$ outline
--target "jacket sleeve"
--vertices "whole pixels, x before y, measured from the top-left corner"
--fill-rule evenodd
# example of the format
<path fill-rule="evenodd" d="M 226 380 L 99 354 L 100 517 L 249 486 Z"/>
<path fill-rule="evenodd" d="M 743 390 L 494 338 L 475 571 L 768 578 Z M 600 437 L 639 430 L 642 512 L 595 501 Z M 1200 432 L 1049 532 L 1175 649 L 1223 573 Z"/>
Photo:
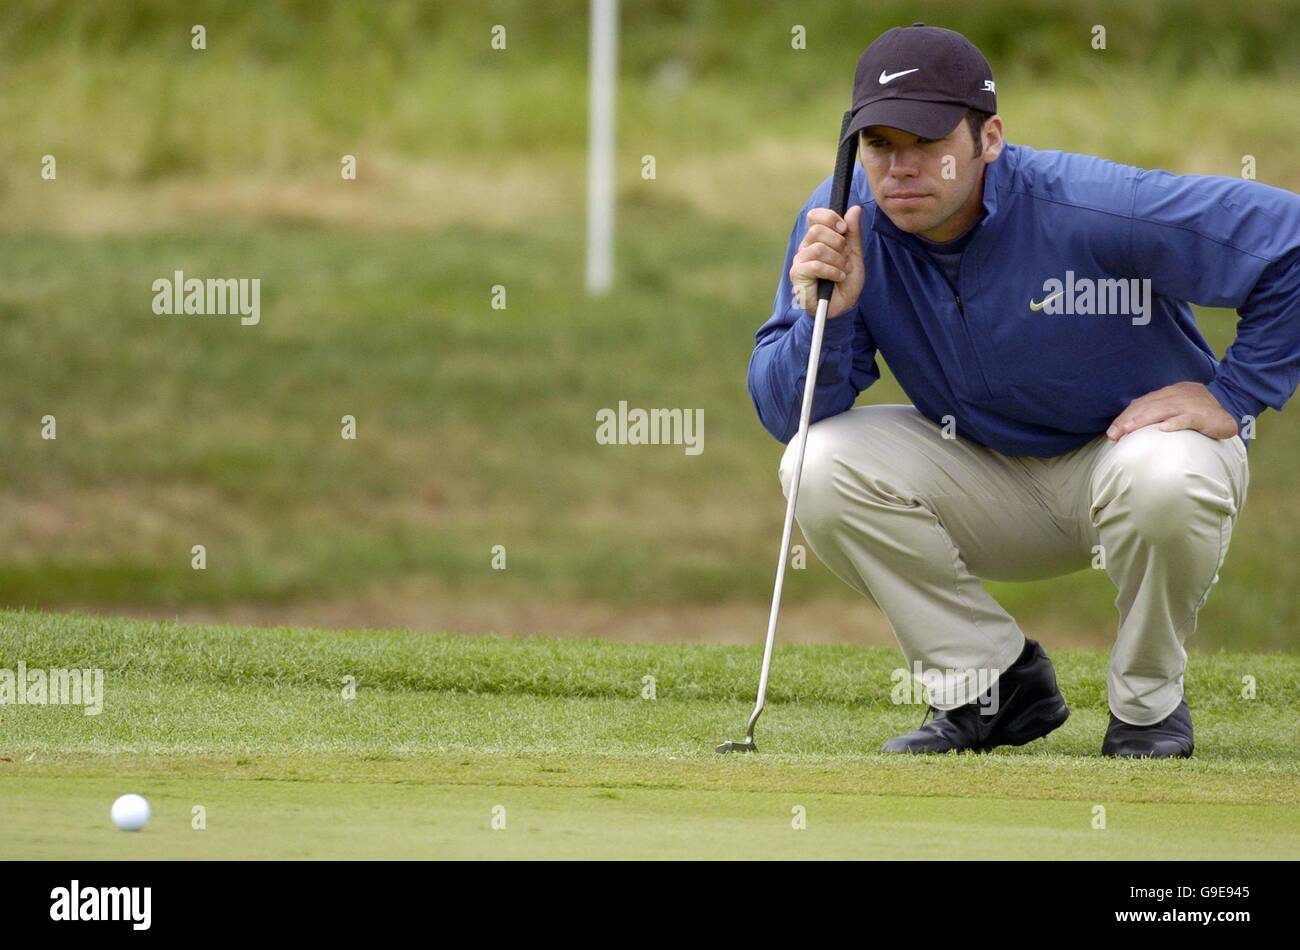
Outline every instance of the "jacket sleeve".
<path fill-rule="evenodd" d="M 816 206 L 811 198 L 797 217 L 789 239 L 782 275 L 777 289 L 770 318 L 759 328 L 748 371 L 749 390 L 761 423 L 773 437 L 785 444 L 797 433 L 802 398 L 815 320 L 796 303 L 788 271 L 807 230 L 806 212 Z M 826 322 L 811 417 L 812 423 L 850 409 L 859 394 L 879 378 L 875 346 L 858 307 Z"/>
<path fill-rule="evenodd" d="M 1266 406 L 1280 411 L 1300 383 L 1300 196 L 1265 184 L 1226 177 L 1178 176 L 1162 171 L 1146 171 L 1136 177 L 1130 246 L 1137 275 L 1152 278 L 1152 291 L 1203 306 L 1235 308 L 1239 317 L 1237 335 L 1207 387 L 1239 424 L 1245 416 L 1257 416 Z"/>

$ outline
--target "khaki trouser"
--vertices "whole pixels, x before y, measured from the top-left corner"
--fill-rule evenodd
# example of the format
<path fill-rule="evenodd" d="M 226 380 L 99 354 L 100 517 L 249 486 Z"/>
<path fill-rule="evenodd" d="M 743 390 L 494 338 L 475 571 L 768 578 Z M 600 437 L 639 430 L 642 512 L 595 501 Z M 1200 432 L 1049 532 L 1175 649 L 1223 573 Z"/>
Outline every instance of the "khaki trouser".
<path fill-rule="evenodd" d="M 1119 629 L 1109 664 L 1109 708 L 1123 721 L 1139 726 L 1159 722 L 1176 708 L 1183 696 L 1184 647 L 1226 554 L 1233 525 L 1245 501 L 1248 482 L 1247 449 L 1238 435 L 1221 441 L 1192 430 L 1164 432 L 1152 424 L 1114 442 L 1101 435 L 1080 448 L 1052 458 L 1004 455 L 961 437 L 944 438 L 939 427 L 910 405 L 857 407 L 811 426 L 796 513 L 802 533 L 815 553 L 837 576 L 881 606 L 911 668 L 919 663 L 931 683 L 947 677 L 944 695 L 974 696 L 974 670 L 995 676 L 1015 662 L 1024 645 L 1024 636 L 1011 616 L 987 593 L 980 580 L 1029 580 L 1056 576 L 1102 564 L 1118 591 Z M 791 440 L 779 472 L 787 497 L 797 439 Z"/>

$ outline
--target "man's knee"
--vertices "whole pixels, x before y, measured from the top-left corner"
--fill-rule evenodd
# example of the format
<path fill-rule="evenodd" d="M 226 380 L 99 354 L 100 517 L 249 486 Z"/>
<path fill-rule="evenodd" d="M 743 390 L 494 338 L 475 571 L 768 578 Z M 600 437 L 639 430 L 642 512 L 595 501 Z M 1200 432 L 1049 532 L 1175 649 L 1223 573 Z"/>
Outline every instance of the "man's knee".
<path fill-rule="evenodd" d="M 796 512 L 801 526 L 806 530 L 813 526 L 838 517 L 838 506 L 836 502 L 836 470 L 841 464 L 837 453 L 838 440 L 835 426 L 827 426 L 833 418 L 814 423 L 809 429 L 800 477 L 799 496 Z M 783 492 L 789 498 L 797 458 L 798 440 L 797 435 L 788 445 L 780 464 L 779 474 Z"/>
<path fill-rule="evenodd" d="M 821 420 L 810 427 L 800 481 L 797 514 L 800 526 L 806 531 L 837 522 L 842 518 L 845 505 L 867 501 L 876 493 L 883 499 L 891 497 L 894 487 L 907 480 L 897 449 L 897 440 L 881 438 L 892 427 L 896 429 L 905 412 L 916 412 L 909 407 L 886 405 L 859 408 Z M 789 497 L 796 460 L 798 436 L 786 448 L 779 470 L 783 492 Z M 859 504 L 856 510 L 860 517 L 869 516 L 873 506 Z"/>
<path fill-rule="evenodd" d="M 1127 522 L 1136 533 L 1149 543 L 1166 543 L 1188 536 L 1188 528 L 1204 510 L 1235 517 L 1236 507 L 1229 487 L 1217 472 L 1212 454 L 1202 451 L 1196 440 L 1211 438 L 1191 430 L 1163 432 L 1152 426 L 1125 435 L 1113 448 L 1105 481 L 1100 490 L 1097 508 L 1119 503 L 1124 506 Z"/>

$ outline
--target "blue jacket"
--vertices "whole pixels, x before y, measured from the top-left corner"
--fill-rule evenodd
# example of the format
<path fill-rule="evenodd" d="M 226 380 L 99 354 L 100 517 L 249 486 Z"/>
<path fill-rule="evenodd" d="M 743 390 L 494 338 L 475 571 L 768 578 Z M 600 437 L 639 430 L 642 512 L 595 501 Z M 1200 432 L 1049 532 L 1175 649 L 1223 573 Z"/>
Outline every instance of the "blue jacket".
<path fill-rule="evenodd" d="M 1300 382 L 1300 196 L 1277 188 L 1228 177 L 1184 176 L 1132 167 L 1089 156 L 1011 145 L 986 169 L 983 202 L 986 211 L 962 256 L 956 292 L 916 238 L 897 228 L 874 204 L 862 166 L 855 165 L 849 205 L 862 204 L 864 289 L 855 309 L 827 322 L 812 421 L 846 411 L 879 376 L 877 354 L 883 355 L 915 408 L 939 424 L 953 416 L 958 434 L 1008 455 L 1053 456 L 1072 450 L 1101 434 L 1134 398 L 1178 381 L 1202 381 L 1236 420 L 1283 407 Z M 749 388 L 761 422 L 776 439 L 788 443 L 797 429 L 813 319 L 795 303 L 788 271 L 807 228 L 806 212 L 829 204 L 829 176 L 806 202 L 792 230 L 771 317 L 758 331 L 749 367 Z M 1237 338 L 1220 362 L 1195 325 L 1189 303 L 1239 310 Z M 1118 314 L 1123 287 L 1138 292 L 1149 278 L 1149 307 L 1142 316 Z M 1107 300 L 1111 313 L 1087 312 Z"/>

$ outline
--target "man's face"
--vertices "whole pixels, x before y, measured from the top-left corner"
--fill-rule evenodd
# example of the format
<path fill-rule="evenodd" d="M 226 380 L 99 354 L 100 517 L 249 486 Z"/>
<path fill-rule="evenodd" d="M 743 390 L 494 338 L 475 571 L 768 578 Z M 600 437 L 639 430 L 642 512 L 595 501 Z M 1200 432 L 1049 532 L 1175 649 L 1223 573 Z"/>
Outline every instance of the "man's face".
<path fill-rule="evenodd" d="M 894 224 L 902 230 L 938 242 L 955 239 L 978 219 L 981 201 L 984 164 L 996 158 L 1001 149 L 1001 121 L 995 116 L 988 121 L 978 155 L 967 123 L 963 120 L 942 139 L 925 139 L 898 129 L 882 126 L 870 126 L 860 132 L 859 155 L 876 202 Z M 996 122 L 995 144 L 989 145 L 989 127 Z"/>

